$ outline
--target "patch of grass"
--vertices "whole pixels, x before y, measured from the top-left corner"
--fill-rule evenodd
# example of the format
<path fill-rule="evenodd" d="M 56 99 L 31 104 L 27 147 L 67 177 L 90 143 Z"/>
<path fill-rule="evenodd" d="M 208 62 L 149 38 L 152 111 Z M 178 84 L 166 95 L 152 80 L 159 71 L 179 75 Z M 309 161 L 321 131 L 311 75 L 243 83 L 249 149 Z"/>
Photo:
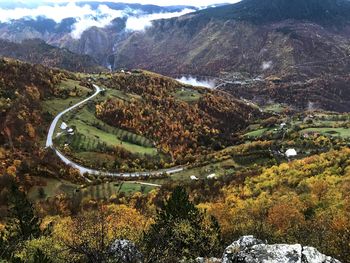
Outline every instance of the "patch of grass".
<path fill-rule="evenodd" d="M 43 110 L 50 113 L 50 114 L 55 116 L 60 112 L 73 105 L 81 101 L 83 99 L 80 97 L 69 97 L 71 98 L 63 99 L 52 99 L 43 101 L 42 104 Z"/>
<path fill-rule="evenodd" d="M 130 101 L 131 99 L 142 100 L 142 97 L 136 94 L 133 94 L 127 93 L 123 91 L 115 89 L 107 89 L 107 90 L 106 94 L 107 98 L 117 98 L 126 101 Z"/>
<path fill-rule="evenodd" d="M 80 85 L 80 81 L 78 81 L 70 79 L 67 79 L 62 81 L 61 82 L 59 86 L 59 87 L 61 90 L 76 91 L 80 93 L 81 95 L 85 95 L 91 90 L 85 87 Z"/>
<path fill-rule="evenodd" d="M 281 104 L 277 103 L 275 104 L 270 104 L 266 106 L 263 108 L 265 111 L 278 113 L 282 113 L 286 108 L 287 107 Z"/>
<path fill-rule="evenodd" d="M 89 109 L 89 106 L 85 106 L 77 112 L 67 113 L 67 115 L 63 116 L 63 121 L 65 121 L 70 127 L 75 126 L 78 133 L 86 137 L 86 140 L 96 141 L 96 143 L 104 143 L 108 146 L 118 146 L 123 148 L 130 152 L 140 154 L 155 155 L 159 152 L 157 150 L 148 139 L 142 136 L 131 133 L 111 126 L 106 124 L 102 121 L 96 118 L 94 114 L 94 109 L 92 108 Z M 59 127 L 61 123 L 60 122 L 57 128 L 57 132 L 59 132 Z M 127 140 L 123 138 L 129 138 Z"/>
<path fill-rule="evenodd" d="M 106 145 L 111 147 L 118 146 L 123 148 L 133 153 L 152 155 L 157 155 L 157 149 L 153 147 L 145 147 L 127 142 L 118 139 L 116 135 L 104 131 L 86 123 L 83 121 L 74 119 L 69 122 L 69 126 L 75 126 L 78 132 L 86 137 L 86 140 L 96 141 L 101 143 L 105 143 Z"/>
<path fill-rule="evenodd" d="M 131 182 L 110 182 L 108 183 L 104 183 L 92 186 L 89 186 L 80 190 L 79 195 L 84 198 L 98 200 L 111 198 L 112 196 L 120 193 L 124 193 L 127 195 L 131 195 L 137 192 L 141 192 L 141 193 L 146 194 L 157 187 L 146 185 L 142 185 L 137 183 Z"/>
<path fill-rule="evenodd" d="M 91 90 L 87 88 L 80 85 L 79 81 L 69 79 L 61 81 L 61 82 L 58 87 L 59 91 L 64 93 L 67 98 L 63 99 L 64 98 L 58 98 L 46 100 L 42 102 L 43 109 L 53 115 L 57 115 L 58 113 L 75 104 L 79 102 L 89 94 L 87 93 L 91 92 Z"/>
<path fill-rule="evenodd" d="M 186 169 L 183 171 L 170 176 L 169 179 L 156 179 L 150 180 L 150 182 L 159 184 L 163 184 L 168 180 L 170 180 L 182 182 L 187 181 L 191 181 L 190 177 L 195 176 L 200 179 L 206 179 L 208 175 L 215 173 L 217 177 L 219 177 L 225 175 L 225 174 L 234 172 L 237 167 L 238 167 L 237 163 L 232 160 L 234 159 L 229 159 L 223 161 L 215 162 L 203 166 Z"/>
<path fill-rule="evenodd" d="M 146 194 L 153 190 L 157 188 L 156 186 L 143 185 L 138 182 L 114 182 L 102 183 L 97 185 L 89 186 L 83 188 L 79 185 L 73 184 L 67 181 L 50 178 L 40 178 L 44 186 L 35 186 L 30 189 L 28 193 L 29 200 L 36 201 L 54 197 L 61 194 L 64 194 L 70 197 L 80 198 L 95 199 L 99 200 L 102 199 L 107 199 L 114 195 L 120 193 L 124 193 L 127 195 L 131 195 L 137 192 L 142 192 L 140 193 Z M 44 197 L 39 196 L 39 189 L 42 188 L 45 195 Z"/>
<path fill-rule="evenodd" d="M 252 138 L 256 138 L 261 136 L 265 133 L 271 129 L 268 128 L 263 128 L 259 129 L 249 132 L 243 135 L 246 137 Z"/>
<path fill-rule="evenodd" d="M 315 132 L 325 136 L 339 137 L 346 138 L 350 138 L 350 129 L 348 128 L 331 128 L 326 127 L 322 128 L 309 128 L 301 130 L 300 133 Z"/>
<path fill-rule="evenodd" d="M 42 186 L 35 186 L 30 189 L 28 193 L 28 198 L 31 200 L 37 200 L 42 199 L 39 195 L 39 189 L 42 188 L 44 194 L 44 198 L 52 197 L 56 196 L 60 194 L 69 194 L 73 193 L 78 186 L 67 181 L 55 179 L 53 178 L 40 178 L 43 184 Z"/>
<path fill-rule="evenodd" d="M 201 97 L 203 95 L 196 90 L 187 88 L 184 88 L 184 89 L 176 91 L 174 95 L 175 97 L 176 98 L 185 102 L 189 103 L 198 101 Z"/>

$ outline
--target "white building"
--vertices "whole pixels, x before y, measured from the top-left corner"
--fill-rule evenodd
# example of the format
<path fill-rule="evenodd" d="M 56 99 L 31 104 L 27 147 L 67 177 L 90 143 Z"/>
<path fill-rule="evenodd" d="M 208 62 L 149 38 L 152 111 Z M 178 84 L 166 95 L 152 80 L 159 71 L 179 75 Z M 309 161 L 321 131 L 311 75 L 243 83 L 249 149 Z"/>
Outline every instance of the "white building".
<path fill-rule="evenodd" d="M 66 126 L 68 125 L 64 122 L 63 121 L 60 127 L 61 130 L 66 130 L 68 126 Z"/>
<path fill-rule="evenodd" d="M 70 127 L 67 131 L 68 134 L 73 135 L 74 135 L 74 130 L 71 128 Z"/>
<path fill-rule="evenodd" d="M 216 174 L 214 173 L 209 175 L 208 174 L 207 179 L 215 179 L 216 178 Z"/>
<path fill-rule="evenodd" d="M 294 149 L 288 149 L 285 153 L 286 157 L 288 158 L 297 156 L 297 151 Z"/>

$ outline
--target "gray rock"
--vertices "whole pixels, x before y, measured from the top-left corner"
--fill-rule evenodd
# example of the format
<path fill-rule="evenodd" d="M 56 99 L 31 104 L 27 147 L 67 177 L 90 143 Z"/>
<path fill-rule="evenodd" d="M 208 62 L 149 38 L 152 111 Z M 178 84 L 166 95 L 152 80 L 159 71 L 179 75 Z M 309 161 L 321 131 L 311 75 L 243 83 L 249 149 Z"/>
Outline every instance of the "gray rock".
<path fill-rule="evenodd" d="M 143 261 L 143 256 L 136 247 L 135 244 L 130 241 L 126 240 L 118 240 L 114 241 L 110 248 L 110 257 L 114 259 L 116 262 L 131 263 L 142 263 Z"/>
<path fill-rule="evenodd" d="M 303 247 L 302 256 L 302 263 L 316 263 L 320 262 L 325 263 L 339 263 L 341 262 L 333 258 L 320 253 L 318 250 L 312 247 Z"/>
<path fill-rule="evenodd" d="M 292 245 L 282 244 L 276 244 L 270 245 L 252 236 L 243 236 L 226 248 L 222 258 L 222 263 L 341 263 L 340 261 L 322 254 L 316 249 L 311 247 L 304 247 L 299 244 Z"/>
<path fill-rule="evenodd" d="M 199 257 L 197 258 L 196 259 L 196 263 L 221 263 L 221 259 L 215 258 L 207 258 Z"/>

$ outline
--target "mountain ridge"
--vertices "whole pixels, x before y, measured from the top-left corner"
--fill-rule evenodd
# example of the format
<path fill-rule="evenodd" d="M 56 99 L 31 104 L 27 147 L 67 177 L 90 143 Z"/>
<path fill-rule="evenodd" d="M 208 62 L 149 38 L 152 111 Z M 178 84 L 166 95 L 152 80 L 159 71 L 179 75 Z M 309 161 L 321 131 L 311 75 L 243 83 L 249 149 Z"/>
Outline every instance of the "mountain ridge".
<path fill-rule="evenodd" d="M 0 40 L 0 56 L 13 58 L 25 61 L 30 63 L 37 64 L 41 64 L 48 67 L 55 67 L 71 71 L 80 72 L 96 72 L 105 71 L 106 69 L 101 66 L 92 58 L 86 55 L 79 55 L 72 52 L 66 49 L 62 49 L 46 44 L 43 40 L 35 39 L 27 39 L 29 40 L 24 40 L 20 43 L 15 43 L 8 41 L 4 40 Z"/>

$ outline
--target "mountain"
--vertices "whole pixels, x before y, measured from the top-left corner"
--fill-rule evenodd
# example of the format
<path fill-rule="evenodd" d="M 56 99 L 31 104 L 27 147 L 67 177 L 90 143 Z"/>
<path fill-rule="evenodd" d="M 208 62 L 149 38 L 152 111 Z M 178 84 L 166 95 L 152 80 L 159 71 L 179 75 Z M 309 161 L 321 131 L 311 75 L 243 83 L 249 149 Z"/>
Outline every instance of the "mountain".
<path fill-rule="evenodd" d="M 350 2 L 346 0 L 295 0 L 291 1 L 283 0 L 245 0 L 233 5 L 227 6 L 223 6 L 216 8 L 210 8 L 196 13 L 203 18 L 212 18 L 225 20 L 232 19 L 242 21 L 248 21 L 257 24 L 283 21 L 287 19 L 310 21 L 325 25 L 347 23 L 349 20 L 348 13 L 350 9 Z"/>
<path fill-rule="evenodd" d="M 346 75 L 350 68 L 350 16 L 350 2 L 346 0 L 298 0 L 294 1 L 282 0 L 244 0 L 236 4 L 210 8 L 176 18 L 154 21 L 152 27 L 143 32 L 135 32 L 119 44 L 115 53 L 114 68 L 143 68 L 171 76 L 186 75 L 216 77 L 218 85 L 238 97 L 254 99 L 263 103 L 271 99 L 300 108 L 307 108 L 310 102 L 328 110 L 349 111 L 350 106 L 346 99 L 338 105 L 339 97 L 349 98 L 350 92 L 346 85 L 338 84 L 340 79 L 347 79 Z M 275 89 L 271 92 L 271 81 L 258 82 L 254 81 L 257 77 L 263 80 L 267 78 L 281 78 L 284 84 L 274 83 L 280 89 Z M 247 82 L 251 83 L 252 90 L 247 90 Z M 297 88 L 286 91 L 285 86 Z M 318 88 L 322 82 L 322 93 Z M 336 87 L 331 87 L 332 83 L 336 83 Z M 279 94 L 272 97 L 270 93 Z M 241 82 L 245 85 L 236 85 Z"/>
<path fill-rule="evenodd" d="M 86 55 L 79 55 L 72 52 L 66 49 L 61 49 L 47 44 L 43 41 L 38 39 L 27 39 L 29 40 L 24 40 L 20 43 L 15 43 L 3 40 L 0 40 L 0 56 L 13 58 L 29 62 L 35 64 L 41 64 L 48 67 L 53 67 L 65 69 L 70 71 L 81 72 L 98 72 L 106 70 L 106 69 L 99 65 L 95 60 L 90 57 Z"/>
<path fill-rule="evenodd" d="M 72 7 L 83 12 L 87 9 L 89 14 L 81 18 L 79 13 L 75 16 L 67 17 L 60 21 L 52 18 L 54 14 L 40 14 L 41 11 L 36 9 L 37 5 L 27 5 L 20 2 L 4 5 L 2 7 L 7 9 L 24 8 L 22 12 L 34 15 L 25 15 L 21 18 L 11 19 L 10 18 L 1 20 L 0 27 L 0 38 L 14 42 L 21 42 L 27 39 L 42 39 L 48 44 L 62 48 L 66 48 L 75 53 L 93 57 L 98 63 L 106 67 L 114 64 L 113 54 L 119 42 L 127 37 L 134 30 L 133 26 L 141 26 L 148 22 L 153 16 L 157 17 L 172 14 L 176 15 L 184 10 L 198 10 L 198 8 L 191 6 L 180 5 L 170 6 L 164 6 L 103 2 L 84 2 L 70 3 L 61 3 L 56 6 L 61 9 L 59 12 L 69 11 Z M 53 8 L 53 3 L 45 3 L 46 8 L 49 10 Z M 127 25 L 128 19 L 132 19 L 134 24 Z"/>
<path fill-rule="evenodd" d="M 176 18 L 155 21 L 153 27 L 148 29 L 144 32 L 135 32 L 120 44 L 115 56 L 115 67 L 140 67 L 167 74 L 190 74 L 218 76 L 222 71 L 237 72 L 246 72 L 252 75 L 277 73 L 282 74 L 297 71 L 296 65 L 313 62 L 334 61 L 341 61 L 348 56 L 349 32 L 349 17 L 350 5 L 349 1 L 343 0 L 336 1 L 330 0 L 323 1 L 313 0 L 300 1 L 274 0 L 244 0 L 237 4 L 207 9 Z M 317 63 L 318 66 L 324 67 L 323 63 Z M 314 69 L 318 73 L 320 69 Z"/>

